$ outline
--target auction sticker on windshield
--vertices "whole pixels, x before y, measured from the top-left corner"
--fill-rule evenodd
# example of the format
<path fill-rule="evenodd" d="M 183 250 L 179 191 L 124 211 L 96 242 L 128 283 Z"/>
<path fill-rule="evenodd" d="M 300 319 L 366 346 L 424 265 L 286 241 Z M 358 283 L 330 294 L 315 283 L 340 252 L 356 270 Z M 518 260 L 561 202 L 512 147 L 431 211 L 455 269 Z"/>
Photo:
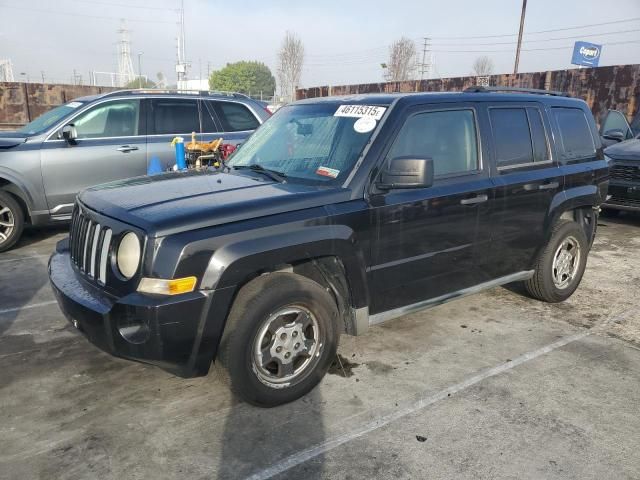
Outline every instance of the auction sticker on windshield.
<path fill-rule="evenodd" d="M 367 133 L 371 131 L 375 128 L 377 122 L 374 118 L 370 117 L 362 117 L 355 121 L 353 128 L 356 132 L 361 133 Z"/>
<path fill-rule="evenodd" d="M 327 176 L 325 177 L 335 178 L 339 175 L 340 171 L 340 170 L 335 169 L 323 166 L 320 166 L 316 171 L 316 175 Z"/>
<path fill-rule="evenodd" d="M 386 110 L 386 107 L 366 105 L 341 105 L 335 112 L 334 116 L 341 117 L 346 117 L 359 118 L 368 117 L 379 121 Z"/>
<path fill-rule="evenodd" d="M 71 102 L 65 105 L 71 108 L 77 108 L 83 105 L 82 104 L 81 102 Z"/>

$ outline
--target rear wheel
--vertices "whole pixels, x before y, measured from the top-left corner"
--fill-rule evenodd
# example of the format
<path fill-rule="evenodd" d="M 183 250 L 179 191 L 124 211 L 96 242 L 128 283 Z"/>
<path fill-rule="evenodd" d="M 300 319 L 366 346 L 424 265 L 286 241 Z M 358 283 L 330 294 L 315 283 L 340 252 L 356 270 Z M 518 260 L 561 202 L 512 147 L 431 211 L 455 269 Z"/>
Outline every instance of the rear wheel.
<path fill-rule="evenodd" d="M 584 232 L 576 222 L 567 220 L 561 220 L 555 225 L 549 242 L 538 258 L 533 277 L 524 282 L 526 289 L 530 295 L 537 299 L 552 303 L 560 302 L 570 297 L 577 288 L 582 278 L 586 265 L 587 256 L 589 249 L 589 244 Z"/>
<path fill-rule="evenodd" d="M 335 302 L 323 287 L 308 278 L 288 273 L 271 273 L 257 278 L 241 289 L 233 306 L 222 338 L 217 363 L 225 378 L 229 381 L 234 392 L 247 402 L 260 406 L 271 407 L 292 401 L 304 395 L 316 386 L 325 375 L 336 353 L 338 339 L 337 318 L 338 314 Z"/>
<path fill-rule="evenodd" d="M 7 192 L 0 190 L 0 252 L 8 250 L 15 245 L 22 233 L 24 226 L 24 215 L 20 206 L 13 196 Z"/>

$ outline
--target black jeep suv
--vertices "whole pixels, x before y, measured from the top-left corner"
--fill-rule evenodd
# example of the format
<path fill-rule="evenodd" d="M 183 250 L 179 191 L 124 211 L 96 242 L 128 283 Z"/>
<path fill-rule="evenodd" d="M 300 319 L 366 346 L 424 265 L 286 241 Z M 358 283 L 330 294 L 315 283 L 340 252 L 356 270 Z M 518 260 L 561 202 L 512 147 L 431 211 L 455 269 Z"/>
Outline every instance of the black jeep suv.
<path fill-rule="evenodd" d="M 578 288 L 596 229 L 599 207 L 607 193 L 608 171 L 593 118 L 585 102 L 548 92 L 520 94 L 479 90 L 460 93 L 365 95 L 304 100 L 282 108 L 245 142 L 224 167 L 131 179 L 84 190 L 76 200 L 70 237 L 58 244 L 49 264 L 50 279 L 60 305 L 72 323 L 99 347 L 117 356 L 155 364 L 181 376 L 205 375 L 214 360 L 238 395 L 255 405 L 271 406 L 294 400 L 311 390 L 323 377 L 335 356 L 340 333 L 363 335 L 369 326 L 494 286 L 522 280 L 531 296 L 551 303 L 565 300 Z"/>

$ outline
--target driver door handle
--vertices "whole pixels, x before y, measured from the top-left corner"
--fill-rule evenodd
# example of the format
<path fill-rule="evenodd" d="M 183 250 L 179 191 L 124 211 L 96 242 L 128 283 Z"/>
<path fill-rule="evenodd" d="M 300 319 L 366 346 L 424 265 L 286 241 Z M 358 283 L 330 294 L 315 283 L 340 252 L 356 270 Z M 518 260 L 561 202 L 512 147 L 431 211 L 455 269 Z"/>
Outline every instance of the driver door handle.
<path fill-rule="evenodd" d="M 481 194 L 474 197 L 473 197 L 460 200 L 460 204 L 465 205 L 472 205 L 485 202 L 488 200 L 488 196 L 485 194 Z"/>
<path fill-rule="evenodd" d="M 541 190 L 550 190 L 555 189 L 559 187 L 559 182 L 550 182 L 548 183 L 547 183 L 539 185 L 538 189 Z"/>
<path fill-rule="evenodd" d="M 138 147 L 136 146 L 124 145 L 116 149 L 119 151 L 125 153 L 132 151 L 138 150 Z"/>

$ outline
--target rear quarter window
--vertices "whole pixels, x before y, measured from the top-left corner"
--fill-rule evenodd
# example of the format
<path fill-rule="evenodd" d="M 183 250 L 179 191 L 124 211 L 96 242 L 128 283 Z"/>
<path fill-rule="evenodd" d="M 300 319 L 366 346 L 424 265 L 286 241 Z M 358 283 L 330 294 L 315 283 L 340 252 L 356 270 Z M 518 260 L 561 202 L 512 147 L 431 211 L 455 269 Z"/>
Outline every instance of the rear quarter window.
<path fill-rule="evenodd" d="M 560 153 L 563 158 L 567 160 L 581 159 L 595 155 L 596 149 L 588 120 L 583 110 L 577 108 L 553 107 L 552 112 L 557 124 L 560 135 Z"/>
<path fill-rule="evenodd" d="M 260 124 L 260 123 L 254 114 L 244 105 L 240 103 L 224 102 L 212 102 L 214 110 L 220 121 L 224 130 L 228 132 L 244 131 L 255 130 Z"/>

